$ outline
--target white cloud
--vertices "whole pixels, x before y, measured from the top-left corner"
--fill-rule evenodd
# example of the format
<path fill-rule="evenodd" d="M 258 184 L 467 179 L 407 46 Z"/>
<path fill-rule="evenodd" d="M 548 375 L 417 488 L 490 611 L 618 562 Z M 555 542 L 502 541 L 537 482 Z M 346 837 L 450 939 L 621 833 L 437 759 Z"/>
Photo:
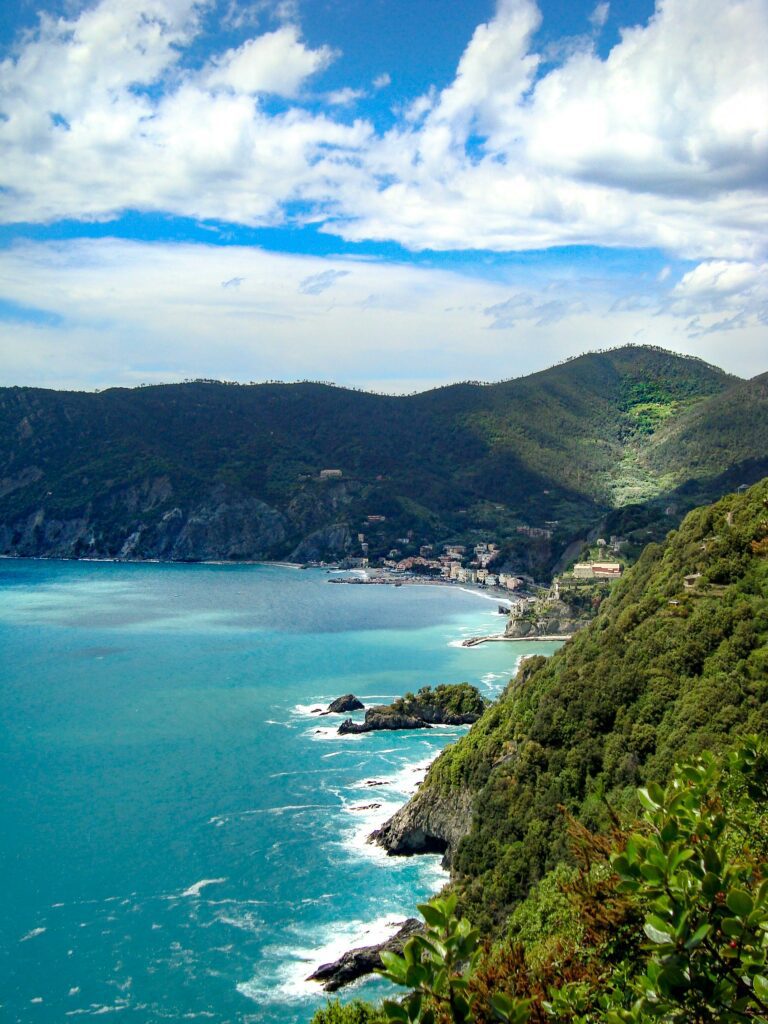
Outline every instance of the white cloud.
<path fill-rule="evenodd" d="M 305 80 L 328 65 L 333 58 L 333 51 L 326 47 L 311 51 L 301 42 L 296 25 L 285 25 L 277 30 L 249 40 L 212 61 L 212 67 L 204 77 L 206 84 L 214 88 L 223 86 L 243 94 L 271 93 L 291 98 L 297 96 Z"/>
<path fill-rule="evenodd" d="M 489 326 L 493 329 L 508 329 L 516 327 L 522 320 L 532 320 L 537 327 L 548 327 L 574 314 L 587 311 L 587 306 L 581 299 L 542 299 L 542 297 L 520 292 L 501 303 L 494 304 L 484 310 L 485 315 L 492 318 Z"/>
<path fill-rule="evenodd" d="M 702 263 L 684 275 L 671 291 L 663 305 L 664 310 L 676 316 L 689 318 L 688 331 L 693 336 L 758 325 L 768 326 L 768 263 L 713 261 Z"/>
<path fill-rule="evenodd" d="M 428 111 L 418 130 L 399 128 L 369 150 L 369 166 L 385 184 L 374 193 L 368 187 L 348 196 L 346 238 L 395 238 L 412 247 L 522 249 L 559 244 L 657 246 L 692 258 L 710 255 L 750 258 L 764 249 L 768 219 L 765 185 L 768 162 L 768 62 L 768 15 L 765 0 L 740 0 L 725 5 L 716 0 L 663 0 L 648 25 L 628 29 L 606 59 L 583 47 L 533 83 L 537 60 L 529 51 L 531 34 L 539 20 L 533 0 L 506 0 L 492 21 L 477 29 L 460 62 L 455 81 L 437 97 L 421 101 L 420 116 Z M 479 153 L 466 144 L 471 133 L 483 139 Z"/>
<path fill-rule="evenodd" d="M 385 72 L 376 76 L 372 81 L 372 85 L 375 90 L 379 90 L 385 88 L 391 84 L 391 77 L 389 73 Z"/>
<path fill-rule="evenodd" d="M 356 89 L 349 87 L 344 87 L 330 92 L 325 95 L 326 102 L 333 106 L 347 106 L 366 96 L 365 90 Z"/>
<path fill-rule="evenodd" d="M 309 217 L 348 239 L 388 239 L 412 248 L 519 250 L 560 245 L 655 246 L 690 259 L 762 260 L 768 236 L 765 169 L 768 164 L 768 0 L 661 0 L 648 24 L 628 28 L 606 59 L 596 53 L 588 39 L 549 68 L 531 48 L 542 15 L 533 0 L 500 0 L 495 16 L 473 32 L 450 84 L 406 103 L 395 128 L 383 135 L 338 110 L 359 94 L 349 86 L 325 95 L 329 113 L 320 114 L 300 102 L 307 79 L 325 68 L 334 55 L 326 45 L 313 49 L 302 40 L 294 20 L 251 38 L 193 71 L 183 69 L 179 56 L 201 44 L 200 7 L 189 0 L 103 0 L 72 19 L 45 19 L 0 68 L 0 220 L 108 219 L 126 208 L 252 224 L 280 223 L 290 202 L 310 204 Z M 268 92 L 292 101 L 277 114 L 261 100 Z M 608 14 L 602 2 L 592 12 L 594 27 Z"/>
<path fill-rule="evenodd" d="M 312 295 L 318 295 L 332 287 L 338 280 L 348 275 L 351 271 L 343 270 L 334 270 L 332 269 L 308 276 L 300 281 L 298 287 L 298 291 L 303 294 Z"/>
<path fill-rule="evenodd" d="M 607 20 L 610 10 L 610 3 L 606 0 L 601 0 L 595 7 L 590 15 L 589 20 L 595 30 L 599 30 L 603 28 Z"/>
<path fill-rule="evenodd" d="M 282 220 L 281 204 L 299 197 L 307 180 L 317 190 L 329 175 L 336 148 L 354 154 L 369 135 L 364 124 L 345 125 L 295 106 L 277 115 L 266 114 L 252 94 L 263 91 L 291 96 L 332 57 L 329 48 L 307 49 L 291 25 L 249 40 L 193 73 L 178 68 L 180 49 L 192 42 L 198 29 L 197 8 L 191 0 L 104 0 L 72 20 L 43 20 L 36 36 L 23 43 L 17 55 L 0 63 L 0 109 L 8 120 L 0 120 L 0 212 L 2 221 L 110 218 L 126 208 L 255 224 Z"/>
<path fill-rule="evenodd" d="M 629 306 L 611 311 L 616 292 L 564 270 L 542 287 L 535 274 L 516 267 L 509 280 L 485 280 L 447 271 L 407 265 L 277 254 L 247 247 L 157 244 L 104 239 L 53 243 L 25 243 L 0 252 L 0 299 L 10 299 L 28 312 L 43 305 L 46 315 L 6 318 L 0 331 L 0 384 L 89 387 L 203 376 L 245 380 L 315 378 L 402 391 L 458 379 L 497 379 L 529 373 L 586 350 L 625 343 L 639 334 L 643 341 L 698 355 L 747 376 L 765 370 L 765 330 L 754 318 L 730 329 L 726 345 L 719 333 L 691 337 L 683 310 L 650 312 Z M 684 284 L 691 310 L 706 317 L 710 299 L 702 277 L 703 304 L 695 306 L 691 283 Z M 738 312 L 737 292 L 731 292 L 729 310 Z"/>

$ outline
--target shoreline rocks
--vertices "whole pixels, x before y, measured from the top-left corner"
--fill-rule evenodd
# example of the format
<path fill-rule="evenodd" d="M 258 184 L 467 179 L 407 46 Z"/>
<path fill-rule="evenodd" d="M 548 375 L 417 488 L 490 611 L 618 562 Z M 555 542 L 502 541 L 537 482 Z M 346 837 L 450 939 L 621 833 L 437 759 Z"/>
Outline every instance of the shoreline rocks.
<path fill-rule="evenodd" d="M 422 787 L 413 797 L 379 828 L 368 836 L 367 842 L 382 847 L 389 856 L 410 856 L 428 853 L 441 853 L 443 867 L 448 868 L 461 840 L 471 829 L 474 806 L 473 794 L 466 788 L 439 791 L 427 784 L 426 788 Z"/>
<path fill-rule="evenodd" d="M 368 709 L 362 723 L 347 718 L 338 728 L 339 735 L 362 733 L 381 730 L 404 730 L 430 728 L 434 725 L 470 725 L 478 720 L 487 705 L 478 690 L 466 683 L 453 684 L 440 684 L 436 688 L 424 687 L 415 695 L 410 693 L 388 705 L 378 705 Z"/>
<path fill-rule="evenodd" d="M 393 712 L 388 704 L 368 709 L 366 713 L 364 722 L 358 724 L 351 719 L 346 719 L 338 728 L 338 735 L 355 734 L 383 730 L 397 730 L 431 728 L 430 724 L 420 717 Z"/>
<path fill-rule="evenodd" d="M 424 928 L 422 924 L 417 918 L 409 918 L 403 923 L 396 933 L 384 942 L 347 951 L 338 960 L 319 966 L 306 980 L 320 982 L 325 991 L 332 992 L 364 975 L 372 973 L 383 966 L 381 952 L 385 951 L 401 954 L 405 943 Z"/>
<path fill-rule="evenodd" d="M 339 697 L 330 703 L 327 709 L 323 714 L 342 713 L 365 709 L 364 705 L 355 695 L 350 693 Z"/>

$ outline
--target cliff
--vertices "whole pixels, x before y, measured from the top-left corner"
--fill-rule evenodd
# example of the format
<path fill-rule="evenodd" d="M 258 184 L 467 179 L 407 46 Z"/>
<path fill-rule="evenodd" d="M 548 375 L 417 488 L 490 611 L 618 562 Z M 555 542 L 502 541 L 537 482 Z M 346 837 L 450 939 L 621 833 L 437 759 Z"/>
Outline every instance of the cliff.
<path fill-rule="evenodd" d="M 395 856 L 407 856 L 425 853 L 443 853 L 443 866 L 448 867 L 460 842 L 470 832 L 475 793 L 468 787 L 445 787 L 424 786 L 413 798 L 380 828 L 370 835 L 368 841 L 384 848 L 388 854 Z"/>
<path fill-rule="evenodd" d="M 474 920 L 488 928 L 504 918 L 544 873 L 569 857 L 563 807 L 589 828 L 608 828 L 611 814 L 633 806 L 635 786 L 667 777 L 675 760 L 722 747 L 736 734 L 765 732 L 768 718 L 768 478 L 751 489 L 693 511 L 662 545 L 649 545 L 638 562 L 615 585 L 593 621 L 549 659 L 538 656 L 526 660 L 501 697 L 458 742 L 447 748 L 431 767 L 418 794 L 371 838 L 393 854 L 443 849 L 451 866 L 452 878 Z"/>

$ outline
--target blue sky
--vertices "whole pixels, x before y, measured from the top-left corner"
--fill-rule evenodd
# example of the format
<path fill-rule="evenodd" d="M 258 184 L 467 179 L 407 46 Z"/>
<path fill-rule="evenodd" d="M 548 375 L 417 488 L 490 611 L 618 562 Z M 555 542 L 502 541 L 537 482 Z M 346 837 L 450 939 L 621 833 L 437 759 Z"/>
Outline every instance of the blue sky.
<path fill-rule="evenodd" d="M 527 373 L 579 352 L 624 343 L 649 343 L 695 354 L 747 377 L 768 369 L 767 187 L 768 147 L 768 0 L 696 0 L 569 2 L 557 0 L 446 3 L 442 0 L 108 0 L 40 6 L 26 2 L 7 5 L 0 31 L 0 383 L 89 388 L 206 376 L 242 380 L 321 378 L 388 391 L 418 390 L 456 379 L 496 379 Z"/>

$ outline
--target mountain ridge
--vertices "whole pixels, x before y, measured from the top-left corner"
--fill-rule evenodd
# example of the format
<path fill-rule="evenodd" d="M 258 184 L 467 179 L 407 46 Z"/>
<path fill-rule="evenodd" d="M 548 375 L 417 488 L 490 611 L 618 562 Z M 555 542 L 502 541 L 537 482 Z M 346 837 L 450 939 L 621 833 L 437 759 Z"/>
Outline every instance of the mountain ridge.
<path fill-rule="evenodd" d="M 694 465 L 705 483 L 727 467 L 710 431 L 704 451 L 696 450 L 695 437 L 712 402 L 720 421 L 734 422 L 732 451 L 746 463 L 762 457 L 766 449 L 749 443 L 739 425 L 745 415 L 768 430 L 768 404 L 762 390 L 699 360 L 651 348 L 630 346 L 582 356 L 529 376 L 489 385 L 461 383 L 410 396 L 384 396 L 318 383 L 239 385 L 204 382 L 109 389 L 95 394 L 28 388 L 0 388 L 0 552 L 8 555 L 183 559 L 336 558 L 358 553 L 357 534 L 364 531 L 373 557 L 380 557 L 409 532 L 413 543 L 498 537 L 509 560 L 543 577 L 568 543 L 616 507 L 659 501 L 690 478 L 687 466 Z M 520 524 L 538 525 L 557 520 L 551 543 L 531 544 L 515 533 Z M 341 469 L 340 480 L 319 480 L 321 469 Z M 746 398 L 725 400 L 734 387 Z M 372 527 L 368 515 L 386 517 Z"/>

